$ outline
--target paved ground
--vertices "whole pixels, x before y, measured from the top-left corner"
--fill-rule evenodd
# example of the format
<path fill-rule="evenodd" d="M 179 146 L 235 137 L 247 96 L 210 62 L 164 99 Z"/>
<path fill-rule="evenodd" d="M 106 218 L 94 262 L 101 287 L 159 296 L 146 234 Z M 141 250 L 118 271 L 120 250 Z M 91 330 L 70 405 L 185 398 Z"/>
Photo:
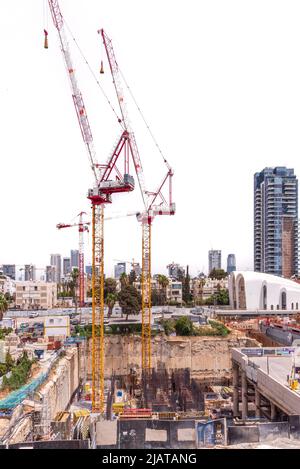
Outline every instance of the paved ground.
<path fill-rule="evenodd" d="M 287 382 L 287 374 L 291 375 L 292 368 L 294 361 L 294 357 L 288 356 L 290 357 L 263 357 L 255 358 L 251 357 L 250 360 L 256 364 L 264 371 L 281 383 L 286 384 Z M 298 361 L 295 363 L 298 363 L 299 359 L 298 357 Z"/>

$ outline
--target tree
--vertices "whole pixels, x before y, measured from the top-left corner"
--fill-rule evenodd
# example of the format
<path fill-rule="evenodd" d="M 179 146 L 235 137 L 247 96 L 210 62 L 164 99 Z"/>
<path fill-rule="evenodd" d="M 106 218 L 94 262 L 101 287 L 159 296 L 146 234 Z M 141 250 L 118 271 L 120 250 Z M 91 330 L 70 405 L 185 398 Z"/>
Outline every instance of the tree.
<path fill-rule="evenodd" d="M 157 278 L 160 289 L 160 304 L 163 305 L 166 303 L 167 295 L 167 286 L 169 285 L 169 281 L 167 277 L 165 275 L 159 274 L 158 274 Z"/>
<path fill-rule="evenodd" d="M 141 295 L 133 285 L 126 285 L 121 290 L 118 295 L 119 304 L 122 309 L 122 314 L 126 314 L 126 320 L 128 320 L 128 315 L 130 314 L 135 315 L 139 314 L 141 306 Z"/>
<path fill-rule="evenodd" d="M 125 288 L 125 287 L 129 285 L 129 280 L 127 274 L 123 272 L 120 277 L 121 289 L 121 290 Z"/>
<path fill-rule="evenodd" d="M 209 276 L 211 279 L 215 279 L 220 280 L 225 278 L 229 275 L 222 269 L 217 269 L 213 268 L 209 275 Z"/>
<path fill-rule="evenodd" d="M 109 277 L 105 279 L 104 284 L 104 298 L 106 299 L 109 294 L 113 294 L 115 295 L 117 291 L 117 283 L 115 279 Z"/>
<path fill-rule="evenodd" d="M 71 273 L 71 280 L 69 283 L 71 296 L 73 297 L 73 300 L 75 304 L 75 308 L 77 312 L 77 290 L 78 286 L 79 270 L 78 268 L 73 268 L 72 272 Z"/>
<path fill-rule="evenodd" d="M 160 304 L 160 296 L 159 291 L 155 288 L 154 287 L 151 291 L 151 305 L 154 306 L 159 306 Z"/>
<path fill-rule="evenodd" d="M 216 295 L 215 294 L 216 300 L 218 305 L 228 305 L 229 303 L 229 293 L 227 289 L 220 289 Z"/>
<path fill-rule="evenodd" d="M 136 283 L 137 277 L 136 272 L 133 270 L 131 270 L 129 276 L 129 284 L 132 284 L 130 285 L 134 284 L 135 281 Z"/>
<path fill-rule="evenodd" d="M 5 363 L 7 371 L 7 372 L 11 370 L 13 367 L 15 363 L 10 353 L 8 352 L 7 351 L 5 359 Z"/>
<path fill-rule="evenodd" d="M 190 289 L 190 283 L 189 266 L 187 266 L 185 277 L 184 276 L 182 287 L 182 297 L 183 301 L 187 304 L 191 302 L 192 298 L 191 292 Z"/>
<path fill-rule="evenodd" d="M 108 293 L 106 297 L 105 302 L 108 307 L 108 317 L 111 317 L 115 303 L 117 299 L 117 295 L 113 293 Z"/>
<path fill-rule="evenodd" d="M 187 317 L 182 317 L 176 321 L 175 326 L 176 334 L 178 335 L 185 336 L 189 336 L 193 335 L 194 331 L 194 327 L 192 321 Z"/>
<path fill-rule="evenodd" d="M 0 320 L 4 319 L 3 318 L 3 314 L 8 310 L 8 302 L 4 295 L 2 294 L 0 294 Z"/>

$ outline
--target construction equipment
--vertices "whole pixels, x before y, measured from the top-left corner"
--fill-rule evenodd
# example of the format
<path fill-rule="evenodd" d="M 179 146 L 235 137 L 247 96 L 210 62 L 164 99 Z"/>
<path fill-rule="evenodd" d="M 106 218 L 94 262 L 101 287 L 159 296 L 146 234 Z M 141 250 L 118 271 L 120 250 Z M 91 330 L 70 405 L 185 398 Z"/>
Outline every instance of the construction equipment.
<path fill-rule="evenodd" d="M 124 130 L 122 134 L 128 138 L 128 145 L 134 161 L 136 173 L 145 209 L 143 213 L 138 216 L 138 220 L 142 223 L 142 283 L 141 287 L 142 293 L 142 369 L 144 373 L 148 373 L 151 368 L 151 228 L 153 220 L 156 215 L 174 215 L 175 211 L 175 205 L 172 201 L 172 183 L 173 171 L 164 157 L 162 158 L 167 167 L 167 173 L 156 191 L 152 192 L 146 191 L 142 166 L 135 137 L 130 124 L 123 90 L 121 83 L 121 75 L 112 44 L 112 42 L 102 28 L 97 32 L 101 34 L 106 52 L 121 113 L 121 118 L 119 122 Z M 163 194 L 163 188 L 168 181 L 169 183 L 169 195 L 167 201 Z M 153 136 L 143 116 L 142 117 L 152 137 Z"/>
<path fill-rule="evenodd" d="M 91 223 L 88 221 L 83 222 L 83 215 L 86 215 L 86 212 L 80 212 L 78 215 L 79 219 L 79 223 L 69 224 L 60 223 L 55 226 L 59 229 L 74 227 L 78 227 L 79 237 L 79 307 L 83 307 L 85 302 L 84 297 L 84 235 L 83 237 L 85 231 L 88 231 L 88 227 Z"/>
<path fill-rule="evenodd" d="M 92 412 L 104 412 L 104 406 L 104 204 L 112 203 L 112 194 L 132 191 L 134 187 L 134 179 L 129 173 L 129 154 L 133 156 L 134 165 L 137 172 L 141 170 L 141 165 L 138 155 L 132 151 L 128 131 L 124 130 L 118 140 L 105 164 L 97 164 L 93 142 L 93 138 L 82 95 L 78 85 L 65 31 L 64 20 L 57 0 L 48 0 L 49 6 L 54 24 L 58 32 L 62 52 L 71 86 L 73 100 L 79 124 L 95 180 L 93 188 L 88 191 L 88 197 L 92 205 L 92 335 Z M 116 164 L 121 154 L 124 158 L 123 172 L 119 171 Z M 114 170 L 115 180 L 111 179 Z"/>

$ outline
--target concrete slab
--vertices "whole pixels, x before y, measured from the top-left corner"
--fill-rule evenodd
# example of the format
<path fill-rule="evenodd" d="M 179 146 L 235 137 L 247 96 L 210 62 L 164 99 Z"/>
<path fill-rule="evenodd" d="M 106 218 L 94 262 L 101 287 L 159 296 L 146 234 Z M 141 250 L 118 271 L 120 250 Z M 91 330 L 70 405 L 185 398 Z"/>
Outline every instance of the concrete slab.
<path fill-rule="evenodd" d="M 116 445 L 117 441 L 117 420 L 113 420 L 115 421 L 105 421 L 97 422 L 96 427 L 96 444 L 101 446 L 106 445 Z"/>

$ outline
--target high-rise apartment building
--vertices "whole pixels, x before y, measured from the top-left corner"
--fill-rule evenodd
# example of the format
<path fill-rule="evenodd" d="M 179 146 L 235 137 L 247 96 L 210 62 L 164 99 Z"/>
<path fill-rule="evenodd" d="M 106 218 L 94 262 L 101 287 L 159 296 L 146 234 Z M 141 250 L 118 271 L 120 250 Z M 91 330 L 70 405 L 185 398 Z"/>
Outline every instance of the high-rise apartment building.
<path fill-rule="evenodd" d="M 180 265 L 173 262 L 171 264 L 167 265 L 168 273 L 168 277 L 179 280 L 180 279 L 185 276 L 185 271 L 184 267 L 180 266 Z"/>
<path fill-rule="evenodd" d="M 231 272 L 236 271 L 236 259 L 234 254 L 229 254 L 227 258 L 227 273 L 230 274 Z"/>
<path fill-rule="evenodd" d="M 47 266 L 46 267 L 46 282 L 49 283 L 55 282 L 56 276 L 56 270 L 54 266 L 49 265 Z"/>
<path fill-rule="evenodd" d="M 36 279 L 36 268 L 34 265 L 30 264 L 31 265 L 24 265 L 24 280 L 27 281 L 35 281 Z"/>
<path fill-rule="evenodd" d="M 64 257 L 63 260 L 63 273 L 64 277 L 71 273 L 71 259 L 66 257 Z"/>
<path fill-rule="evenodd" d="M 2 267 L 2 271 L 4 275 L 9 277 L 14 280 L 16 280 L 16 265 L 3 265 Z"/>
<path fill-rule="evenodd" d="M 293 169 L 289 169 L 285 167 L 276 167 L 274 168 L 266 168 L 259 173 L 254 174 L 254 270 L 260 272 L 264 272 L 280 276 L 289 277 L 294 275 L 298 276 L 298 181 Z"/>
<path fill-rule="evenodd" d="M 70 254 L 71 262 L 71 271 L 74 267 L 79 268 L 79 250 L 71 250 Z"/>
<path fill-rule="evenodd" d="M 118 279 L 123 274 L 121 273 L 126 273 L 126 263 L 124 262 L 120 263 L 117 263 L 114 268 L 114 277 Z"/>
<path fill-rule="evenodd" d="M 55 280 L 53 280 L 57 283 L 61 283 L 61 255 L 59 254 L 51 254 L 50 263 L 55 269 Z"/>
<path fill-rule="evenodd" d="M 209 262 L 209 273 L 214 269 L 221 269 L 221 250 L 210 250 L 208 254 Z"/>

